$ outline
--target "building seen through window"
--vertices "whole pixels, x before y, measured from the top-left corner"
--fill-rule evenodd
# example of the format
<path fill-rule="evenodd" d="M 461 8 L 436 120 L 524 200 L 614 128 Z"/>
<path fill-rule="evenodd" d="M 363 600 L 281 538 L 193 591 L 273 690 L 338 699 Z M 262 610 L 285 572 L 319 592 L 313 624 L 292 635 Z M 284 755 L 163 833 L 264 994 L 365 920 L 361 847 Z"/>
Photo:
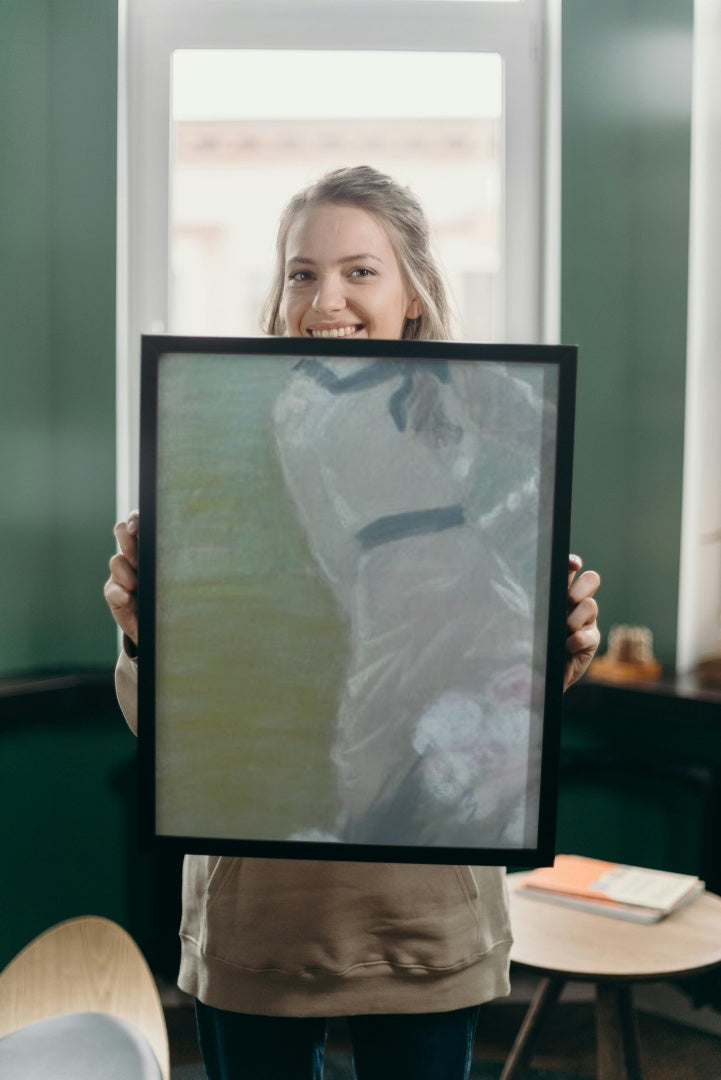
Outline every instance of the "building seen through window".
<path fill-rule="evenodd" d="M 267 81 L 279 90 L 260 107 L 234 84 L 235 73 L 247 88 L 247 52 L 227 52 L 211 57 L 217 92 L 215 100 L 199 77 L 204 56 L 197 52 L 176 54 L 174 74 L 171 186 L 170 331 L 177 333 L 258 335 L 259 316 L 271 278 L 275 232 L 280 212 L 292 194 L 327 171 L 347 165 L 369 164 L 408 184 L 421 199 L 431 223 L 435 250 L 446 272 L 456 314 L 458 338 L 495 341 L 502 336 L 503 204 L 502 62 L 498 56 L 486 54 L 394 54 L 390 64 L 388 54 L 267 53 L 262 58 Z M 447 76 L 449 61 L 461 75 L 434 106 L 423 112 L 436 75 Z M 407 82 L 422 70 L 425 89 L 408 108 Z M 338 94 L 332 92 L 340 70 L 345 69 Z"/>

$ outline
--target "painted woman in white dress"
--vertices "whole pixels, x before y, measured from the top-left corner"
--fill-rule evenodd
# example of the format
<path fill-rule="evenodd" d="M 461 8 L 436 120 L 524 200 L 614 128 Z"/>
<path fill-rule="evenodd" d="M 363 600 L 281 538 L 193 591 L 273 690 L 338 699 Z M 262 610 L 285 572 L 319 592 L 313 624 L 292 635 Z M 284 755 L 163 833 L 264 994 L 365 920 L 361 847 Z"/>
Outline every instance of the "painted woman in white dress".
<path fill-rule="evenodd" d="M 318 358 L 301 360 L 274 407 L 275 438 L 284 476 L 312 552 L 348 622 L 347 679 L 338 709 L 335 751 L 340 809 L 335 835 L 344 842 L 479 846 L 532 846 L 535 842 L 543 672 L 534 669 L 534 644 L 538 646 L 536 558 L 540 528 L 548 530 L 549 520 L 539 520 L 539 473 L 551 406 L 544 401 L 544 369 L 525 364 Z M 292 210 L 293 223 L 284 240 L 284 303 L 275 319 L 305 335 L 336 336 L 343 356 L 343 338 L 371 336 L 373 288 L 391 268 L 378 241 L 383 227 L 359 206 L 333 201 L 324 193 L 318 204 Z M 418 301 L 400 280 L 398 309 L 412 316 Z M 343 238 L 338 251 L 326 251 L 333 234 Z"/>

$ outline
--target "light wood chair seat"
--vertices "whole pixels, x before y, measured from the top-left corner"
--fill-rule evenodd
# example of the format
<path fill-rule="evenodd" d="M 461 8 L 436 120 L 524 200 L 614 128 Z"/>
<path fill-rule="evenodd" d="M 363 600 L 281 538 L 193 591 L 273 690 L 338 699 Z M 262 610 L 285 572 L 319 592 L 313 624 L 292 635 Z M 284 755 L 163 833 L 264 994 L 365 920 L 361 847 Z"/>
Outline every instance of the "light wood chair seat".
<path fill-rule="evenodd" d="M 708 891 L 656 924 L 641 924 L 544 902 L 523 895 L 516 887 L 525 874 L 508 874 L 513 937 L 511 960 L 543 976 L 540 982 L 503 1071 L 500 1080 L 521 1080 L 532 1055 L 534 1041 L 542 1022 L 557 1000 L 567 980 L 594 982 L 597 996 L 596 1017 L 599 1080 L 642 1080 L 636 1020 L 632 1000 L 632 984 L 695 975 L 721 966 L 721 899 Z"/>
<path fill-rule="evenodd" d="M 0 974 L 0 1039 L 33 1023 L 71 1014 L 101 1013 L 129 1025 L 146 1039 L 157 1061 L 163 1080 L 168 1080 L 170 1073 L 168 1040 L 164 1014 L 154 979 L 139 948 L 125 930 L 110 920 L 95 916 L 84 916 L 57 924 L 29 943 Z"/>

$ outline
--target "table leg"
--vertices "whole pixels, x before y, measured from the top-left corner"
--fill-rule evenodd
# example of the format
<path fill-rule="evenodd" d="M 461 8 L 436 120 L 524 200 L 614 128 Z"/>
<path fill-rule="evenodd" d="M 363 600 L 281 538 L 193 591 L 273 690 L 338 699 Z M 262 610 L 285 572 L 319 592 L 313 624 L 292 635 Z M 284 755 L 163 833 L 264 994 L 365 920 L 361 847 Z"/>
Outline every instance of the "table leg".
<path fill-rule="evenodd" d="M 540 981 L 501 1074 L 500 1080 L 520 1080 L 530 1061 L 535 1041 L 542 1021 L 557 1001 L 566 979 L 555 977 L 547 977 Z"/>
<path fill-rule="evenodd" d="M 631 985 L 627 983 L 598 983 L 596 988 L 597 998 L 597 1009 L 596 1013 L 599 1080 L 643 1080 L 640 1062 L 637 1022 L 633 1006 Z"/>

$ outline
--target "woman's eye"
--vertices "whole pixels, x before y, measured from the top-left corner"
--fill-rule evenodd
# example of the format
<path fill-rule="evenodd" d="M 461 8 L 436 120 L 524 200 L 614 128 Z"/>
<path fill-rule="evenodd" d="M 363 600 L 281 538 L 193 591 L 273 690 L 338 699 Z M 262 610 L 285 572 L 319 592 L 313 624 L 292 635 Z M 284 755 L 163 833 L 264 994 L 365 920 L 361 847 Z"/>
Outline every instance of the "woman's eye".
<path fill-rule="evenodd" d="M 307 270 L 300 270 L 289 273 L 289 281 L 300 283 L 304 283 L 311 280 L 311 273 Z"/>
<path fill-rule="evenodd" d="M 358 267 L 351 270 L 350 275 L 352 277 L 361 278 L 365 278 L 369 277 L 374 276 L 374 271 L 367 267 Z"/>

